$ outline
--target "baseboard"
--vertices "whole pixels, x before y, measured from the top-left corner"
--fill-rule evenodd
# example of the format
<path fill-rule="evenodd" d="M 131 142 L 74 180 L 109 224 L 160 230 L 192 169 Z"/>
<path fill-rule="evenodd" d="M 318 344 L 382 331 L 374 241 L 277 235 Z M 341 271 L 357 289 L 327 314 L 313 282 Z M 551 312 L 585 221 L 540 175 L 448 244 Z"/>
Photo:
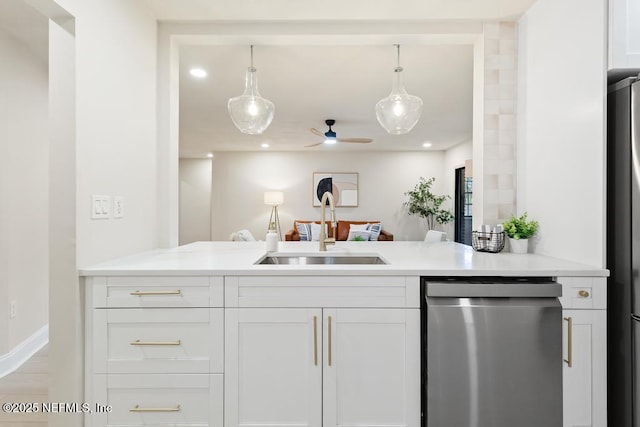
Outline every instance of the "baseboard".
<path fill-rule="evenodd" d="M 6 354 L 0 356 L 0 378 L 1 378 L 13 372 L 17 369 L 24 363 L 34 354 L 44 347 L 48 343 L 49 335 L 49 325 L 47 324 L 33 334 Z"/>

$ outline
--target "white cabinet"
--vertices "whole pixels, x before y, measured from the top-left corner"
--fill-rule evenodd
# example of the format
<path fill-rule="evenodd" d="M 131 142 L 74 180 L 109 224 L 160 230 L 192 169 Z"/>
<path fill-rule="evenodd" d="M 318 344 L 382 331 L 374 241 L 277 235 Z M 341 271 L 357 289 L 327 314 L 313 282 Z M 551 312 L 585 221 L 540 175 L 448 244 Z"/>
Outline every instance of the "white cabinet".
<path fill-rule="evenodd" d="M 323 427 L 352 426 L 420 426 L 420 358 L 419 335 L 419 310 L 413 309 L 323 309 L 323 338 Z"/>
<path fill-rule="evenodd" d="M 227 309 L 225 327 L 225 426 L 256 426 L 293 425 L 301 427 L 320 427 L 321 413 L 322 368 L 321 363 L 321 324 L 322 314 L 320 309 L 295 309 L 258 308 L 254 309 Z"/>
<path fill-rule="evenodd" d="M 85 347 L 85 401 L 110 407 L 111 411 L 95 411 L 85 414 L 85 427 L 160 425 L 200 426 L 221 427 L 223 423 L 223 350 L 224 338 L 223 277 L 172 276 L 150 277 L 111 276 L 86 278 Z"/>
<path fill-rule="evenodd" d="M 420 349 L 418 300 L 411 298 L 410 308 L 397 306 L 397 294 L 405 297 L 418 282 L 417 278 L 392 277 L 385 280 L 391 287 L 383 285 L 384 278 L 344 277 L 328 278 L 270 277 L 227 278 L 228 295 L 237 295 L 226 302 L 239 307 L 225 309 L 225 427 L 253 427 L 282 425 L 334 427 L 338 425 L 420 427 Z M 360 296 L 362 299 L 375 298 L 377 308 L 346 308 Z M 317 293 L 316 298 L 305 300 L 316 307 L 296 308 L 291 305 Z M 367 281 L 382 288 L 377 290 L 359 285 Z M 258 290 L 253 286 L 259 283 L 266 286 Z M 325 281 L 324 290 L 316 286 Z M 258 299 L 264 307 L 256 307 Z"/>
<path fill-rule="evenodd" d="M 564 427 L 607 427 L 606 409 L 607 405 L 606 382 L 606 278 L 562 277 L 557 279 L 563 286 L 563 296 L 561 300 L 563 307 L 563 389 Z"/>
<path fill-rule="evenodd" d="M 640 68 L 640 0 L 609 0 L 609 69 Z"/>

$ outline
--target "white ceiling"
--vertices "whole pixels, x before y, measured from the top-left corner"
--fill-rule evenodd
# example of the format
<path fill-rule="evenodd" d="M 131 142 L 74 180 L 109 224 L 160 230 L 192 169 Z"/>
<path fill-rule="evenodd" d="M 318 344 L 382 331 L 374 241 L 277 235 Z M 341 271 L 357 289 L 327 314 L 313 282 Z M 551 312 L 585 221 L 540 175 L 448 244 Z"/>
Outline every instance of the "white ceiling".
<path fill-rule="evenodd" d="M 255 46 L 254 51 L 254 64 L 257 69 L 260 94 L 275 103 L 275 117 L 270 127 L 261 135 L 244 135 L 236 129 L 227 112 L 227 99 L 243 93 L 246 68 L 250 65 L 250 46 L 183 46 L 180 51 L 180 149 L 182 157 L 196 157 L 214 151 L 261 150 L 260 144 L 270 143 L 270 150 L 422 150 L 422 143 L 430 141 L 434 149 L 444 149 L 471 139 L 472 119 L 472 76 L 473 54 L 471 45 L 414 45 L 401 47 L 401 63 L 407 92 L 422 97 L 424 104 L 422 117 L 411 133 L 404 135 L 390 135 L 377 123 L 374 107 L 377 101 L 390 93 L 397 53 L 392 45 L 354 46 Z M 335 146 L 304 147 L 322 140 L 309 132 L 311 127 L 326 131 L 325 119 L 336 119 L 333 130 L 342 138 L 362 137 L 375 139 L 371 144 L 353 144 L 339 143 Z M 188 71 L 194 66 L 204 68 L 210 74 L 202 80 L 191 77 Z"/>
<path fill-rule="evenodd" d="M 514 19 L 530 7 L 534 0 L 401 0 L 373 2 L 369 0 L 272 0 L 268 1 L 242 0 L 215 2 L 207 0 L 147 0 L 162 21 L 200 21 L 251 24 L 304 22 L 329 25 L 370 24 L 385 37 L 372 36 L 368 42 L 346 43 L 272 43 L 251 42 L 212 46 L 198 45 L 182 45 L 180 51 L 180 155 L 184 157 L 200 157 L 211 151 L 263 150 L 260 145 L 267 142 L 270 150 L 333 151 L 356 150 L 424 150 L 422 143 L 431 142 L 433 150 L 445 149 L 472 138 L 473 51 L 471 44 L 451 44 L 418 43 L 402 44 L 401 61 L 407 91 L 422 98 L 424 102 L 423 114 L 417 126 L 407 135 L 393 136 L 386 133 L 376 120 L 374 108 L 376 102 L 389 94 L 396 58 L 389 26 L 400 29 L 395 38 L 402 38 L 403 23 L 432 25 L 439 23 L 441 31 L 450 24 Z M 256 43 L 255 57 L 260 93 L 276 105 L 274 122 L 262 135 L 244 135 L 235 128 L 226 110 L 228 98 L 242 94 L 246 69 L 249 64 L 249 46 Z M 310 127 L 325 131 L 324 119 L 335 119 L 338 137 L 363 137 L 375 139 L 371 144 L 338 144 L 334 146 L 304 147 L 321 140 L 309 132 Z M 187 71 L 196 65 L 210 72 L 206 79 L 194 80 Z"/>
<path fill-rule="evenodd" d="M 48 59 L 48 19 L 43 15 L 21 0 L 0 0 L 0 29 L 23 43 L 39 58 L 46 63 Z"/>
<path fill-rule="evenodd" d="M 463 23 L 514 19 L 530 7 L 534 0 L 401 0 L 372 2 L 368 0 L 273 0 L 257 2 L 253 0 L 216 1 L 206 0 L 139 0 L 146 2 L 162 22 L 215 22 L 251 24 L 306 23 L 349 26 L 350 21 L 379 29 L 386 36 L 352 43 L 257 42 L 254 57 L 261 95 L 276 103 L 275 120 L 262 136 L 243 135 L 233 125 L 226 110 L 227 99 L 243 93 L 245 69 L 249 66 L 249 42 L 207 45 L 192 40 L 180 48 L 180 155 L 184 157 L 200 157 L 209 152 L 228 150 L 262 150 L 260 143 L 268 142 L 271 150 L 422 150 L 422 144 L 428 141 L 433 144 L 432 150 L 443 149 L 471 139 L 472 120 L 473 54 L 471 45 L 462 43 L 408 43 L 401 46 L 401 61 L 407 92 L 421 97 L 425 103 L 421 120 L 409 135 L 389 136 L 376 121 L 374 109 L 375 102 L 389 94 L 396 58 L 387 22 L 400 29 L 405 22 L 409 25 L 435 24 L 447 28 Z M 43 59 L 47 58 L 47 21 L 22 0 L 0 0 L 0 29 L 21 40 Z M 324 119 L 336 119 L 334 129 L 340 137 L 365 137 L 375 139 L 371 144 L 342 144 L 304 148 L 320 140 L 308 130 L 313 127 L 325 132 Z M 210 73 L 205 79 L 195 80 L 187 74 L 191 66 L 200 66 Z"/>

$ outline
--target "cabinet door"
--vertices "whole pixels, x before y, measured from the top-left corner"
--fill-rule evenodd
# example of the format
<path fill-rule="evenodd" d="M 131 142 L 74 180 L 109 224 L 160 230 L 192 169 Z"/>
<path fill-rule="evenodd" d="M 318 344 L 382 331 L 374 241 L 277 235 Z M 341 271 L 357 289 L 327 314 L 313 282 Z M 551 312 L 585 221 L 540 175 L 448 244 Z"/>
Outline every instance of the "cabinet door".
<path fill-rule="evenodd" d="M 609 0 L 609 69 L 640 68 L 640 0 Z"/>
<path fill-rule="evenodd" d="M 420 360 L 419 309 L 324 309 L 323 314 L 324 319 L 323 344 L 323 423 L 323 427 L 348 426 L 379 426 L 384 425 L 420 427 Z"/>
<path fill-rule="evenodd" d="M 564 358 L 563 367 L 563 399 L 564 427 L 607 427 L 606 412 L 606 310 L 563 310 L 563 320 Z"/>
<path fill-rule="evenodd" d="M 321 427 L 322 365 L 321 359 L 322 309 L 239 308 L 226 310 L 225 325 L 225 427 L 289 426 L 294 427 Z"/>

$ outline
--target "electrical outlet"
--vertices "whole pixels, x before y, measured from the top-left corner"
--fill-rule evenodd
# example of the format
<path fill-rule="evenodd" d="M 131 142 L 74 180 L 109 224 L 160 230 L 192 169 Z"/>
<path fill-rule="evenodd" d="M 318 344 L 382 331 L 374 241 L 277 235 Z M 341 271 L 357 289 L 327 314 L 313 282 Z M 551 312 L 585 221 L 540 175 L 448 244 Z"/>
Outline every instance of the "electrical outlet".
<path fill-rule="evenodd" d="M 17 302 L 14 300 L 10 302 L 10 318 L 12 319 L 16 317 L 17 313 Z"/>
<path fill-rule="evenodd" d="M 124 216 L 124 200 L 123 196 L 114 196 L 113 199 L 113 214 L 114 218 L 123 218 Z"/>

